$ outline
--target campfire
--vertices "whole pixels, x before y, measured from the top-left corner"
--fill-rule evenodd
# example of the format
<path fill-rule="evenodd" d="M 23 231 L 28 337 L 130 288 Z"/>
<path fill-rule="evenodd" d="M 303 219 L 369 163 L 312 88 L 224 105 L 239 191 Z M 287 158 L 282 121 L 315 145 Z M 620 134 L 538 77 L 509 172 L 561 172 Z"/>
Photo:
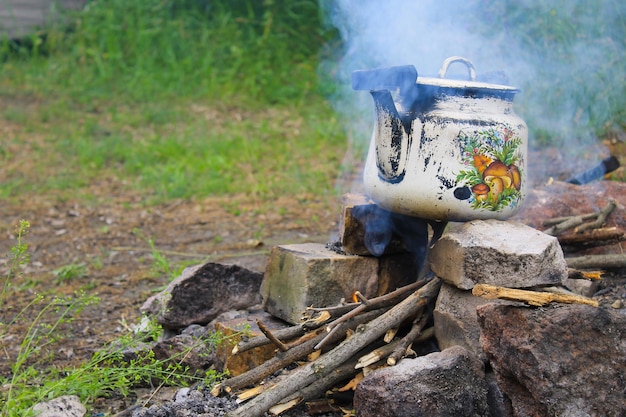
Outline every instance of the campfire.
<path fill-rule="evenodd" d="M 365 375 L 381 367 L 396 366 L 404 357 L 415 357 L 423 344 L 427 352 L 433 348 L 427 345 L 435 335 L 433 313 L 442 282 L 430 269 L 426 261 L 419 271 L 415 271 L 415 282 L 374 297 L 367 297 L 355 288 L 350 300 L 343 299 L 335 305 L 305 307 L 300 318 L 302 322 L 273 331 L 261 321 L 256 321 L 261 335 L 241 341 L 233 348 L 233 356 L 264 345 L 273 345 L 275 352 L 273 357 L 258 366 L 224 381 L 213 389 L 212 395 L 234 395 L 242 405 L 229 416 L 256 416 L 268 411 L 273 415 L 277 415 L 303 402 L 307 403 L 311 412 L 338 411 L 337 403 L 334 399 L 339 393 L 352 392 Z M 526 302 L 530 305 L 542 306 L 552 302 L 598 305 L 596 300 L 561 290 L 526 290 L 478 283 L 473 286 L 472 294 L 489 299 L 496 298 Z M 367 246 L 367 224 L 362 223 L 364 211 L 369 213 L 368 220 L 372 220 L 381 209 L 372 203 L 355 204 L 355 201 L 365 201 L 362 196 L 349 196 L 344 211 L 342 242 L 329 250 L 346 247 L 362 253 Z M 435 247 L 433 260 L 438 263 L 437 243 L 444 229 L 436 226 L 430 233 L 429 248 Z M 597 279 L 597 274 L 583 272 L 563 266 L 562 271 L 572 277 L 583 279 Z M 615 203 L 611 202 L 606 208 L 596 215 L 601 225 Z M 265 287 L 265 302 L 280 302 L 273 298 L 281 297 Z M 388 244 L 400 251 L 399 235 L 394 234 Z M 268 277 L 266 272 L 264 286 L 273 285 L 267 281 L 284 280 L 285 276 Z M 270 261 L 284 262 L 279 251 L 273 251 Z M 305 256 L 290 247 L 292 257 Z M 565 222 L 573 223 L 572 218 L 558 219 L 560 226 Z M 550 282 L 536 282 L 537 286 L 545 286 Z M 278 371 L 283 371 L 279 377 L 271 379 Z M 415 253 L 404 250 L 409 256 L 414 257 Z M 268 311 L 281 309 L 275 305 Z M 287 372 L 294 363 L 300 364 Z M 364 255 L 350 255 L 364 258 Z"/>

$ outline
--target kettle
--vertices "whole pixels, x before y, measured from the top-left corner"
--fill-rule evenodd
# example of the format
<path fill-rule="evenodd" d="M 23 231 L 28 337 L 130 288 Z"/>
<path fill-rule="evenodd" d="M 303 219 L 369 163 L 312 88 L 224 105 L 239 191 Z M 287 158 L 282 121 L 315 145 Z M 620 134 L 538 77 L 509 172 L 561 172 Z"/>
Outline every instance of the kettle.
<path fill-rule="evenodd" d="M 414 66 L 409 65 L 378 69 L 353 71 L 352 86 L 354 90 L 368 90 L 374 100 L 375 122 L 363 175 L 365 192 L 380 206 L 393 212 L 438 221 L 467 221 L 477 219 L 506 219 L 517 211 L 525 198 L 527 183 L 526 163 L 528 132 L 525 122 L 513 111 L 513 100 L 519 89 L 503 84 L 478 81 L 473 64 L 465 58 L 455 56 L 445 60 L 437 78 L 419 77 Z M 460 62 L 468 71 L 468 80 L 446 79 L 449 65 Z"/>

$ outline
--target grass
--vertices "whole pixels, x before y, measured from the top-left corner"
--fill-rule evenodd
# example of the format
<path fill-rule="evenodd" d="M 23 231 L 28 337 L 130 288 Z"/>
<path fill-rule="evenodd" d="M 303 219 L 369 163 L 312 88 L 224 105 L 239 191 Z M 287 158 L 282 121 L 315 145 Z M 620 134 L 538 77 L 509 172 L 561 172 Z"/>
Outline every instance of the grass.
<path fill-rule="evenodd" d="M 127 190 L 141 191 L 149 203 L 194 196 L 250 194 L 270 199 L 278 195 L 310 193 L 331 194 L 345 146 L 343 128 L 323 96 L 331 87 L 318 81 L 317 66 L 320 47 L 334 35 L 323 28 L 316 1 L 270 1 L 198 2 L 194 0 L 129 2 L 122 0 L 91 2 L 85 11 L 72 17 L 73 29 L 50 28 L 44 43 L 34 37 L 27 47 L 17 47 L 6 41 L 0 55 L 5 62 L 0 79 L 0 100 L 10 110 L 2 115 L 0 121 L 12 128 L 0 148 L 0 163 L 29 158 L 3 177 L 0 170 L 0 196 L 11 197 L 25 192 L 75 194 L 102 178 L 125 184 Z M 34 144 L 24 137 L 39 138 Z"/>
<path fill-rule="evenodd" d="M 99 349 L 87 362 L 72 367 L 60 368 L 48 366 L 61 344 L 61 340 L 70 329 L 73 321 L 79 317 L 83 309 L 99 301 L 96 297 L 80 292 L 68 297 L 38 295 L 17 314 L 12 314 L 11 309 L 4 309 L 19 286 L 14 285 L 24 278 L 22 271 L 29 261 L 28 246 L 25 240 L 30 224 L 22 220 L 16 228 L 17 243 L 10 249 L 0 297 L 0 340 L 8 340 L 8 335 L 16 333 L 10 330 L 17 325 L 27 329 L 21 340 L 16 355 L 4 349 L 3 355 L 11 359 L 11 372 L 9 376 L 0 375 L 0 415 L 8 417 L 21 417 L 34 415 L 31 407 L 40 402 L 63 395 L 76 395 L 86 404 L 98 398 L 114 394 L 126 396 L 133 387 L 150 385 L 156 381 L 169 386 L 185 386 L 196 382 L 211 387 L 224 376 L 212 369 L 203 373 L 191 372 L 184 364 L 187 355 L 193 350 L 202 350 L 208 354 L 218 345 L 226 340 L 220 333 L 212 333 L 167 359 L 157 359 L 152 351 L 139 349 L 142 343 L 158 340 L 163 330 L 155 321 L 142 322 L 138 332 L 130 332 Z M 136 352 L 135 357 L 129 358 L 128 351 Z M 75 267 L 66 268 L 73 271 Z"/>

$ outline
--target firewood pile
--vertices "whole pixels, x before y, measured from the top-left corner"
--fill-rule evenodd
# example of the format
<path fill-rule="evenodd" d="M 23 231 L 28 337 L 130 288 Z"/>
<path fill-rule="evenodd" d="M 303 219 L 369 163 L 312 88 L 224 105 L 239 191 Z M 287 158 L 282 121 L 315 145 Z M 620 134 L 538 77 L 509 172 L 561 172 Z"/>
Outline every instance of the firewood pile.
<path fill-rule="evenodd" d="M 311 407 L 316 407 L 317 411 L 339 411 L 332 404 L 332 400 L 312 401 L 324 397 L 328 390 L 346 391 L 352 389 L 368 370 L 382 366 L 393 366 L 404 357 L 413 354 L 412 346 L 433 337 L 431 318 L 432 307 L 442 282 L 428 272 L 425 277 L 412 284 L 375 298 L 366 299 L 357 292 L 354 296 L 358 301 L 325 308 L 309 308 L 310 318 L 299 325 L 271 332 L 262 323 L 258 323 L 264 335 L 240 342 L 234 349 L 235 354 L 266 344 L 273 343 L 277 350 L 275 356 L 261 365 L 237 376 L 227 379 L 213 389 L 212 394 L 216 396 L 222 394 L 236 395 L 239 402 L 247 401 L 229 416 L 259 416 L 268 411 L 275 416 L 305 401 Z M 300 361 L 300 366 L 266 383 L 267 377 Z M 384 341 L 382 346 L 377 342 L 382 336 Z"/>

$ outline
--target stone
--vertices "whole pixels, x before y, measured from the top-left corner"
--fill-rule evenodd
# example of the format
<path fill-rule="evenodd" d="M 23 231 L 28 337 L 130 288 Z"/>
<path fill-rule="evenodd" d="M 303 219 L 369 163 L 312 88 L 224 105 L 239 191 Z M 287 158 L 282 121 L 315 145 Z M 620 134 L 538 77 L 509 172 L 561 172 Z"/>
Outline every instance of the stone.
<path fill-rule="evenodd" d="M 499 301 L 490 301 L 483 298 L 472 295 L 471 291 L 461 290 L 450 284 L 443 283 L 436 301 L 435 308 L 433 313 L 435 336 L 441 350 L 454 346 L 461 346 L 471 351 L 476 356 L 485 362 L 486 358 L 481 348 L 479 339 L 480 335 L 480 328 L 477 317 L 476 308 L 481 305 L 491 302 L 501 302 Z"/>
<path fill-rule="evenodd" d="M 470 290 L 478 283 L 515 288 L 525 288 L 549 285 L 559 285 L 567 276 L 567 266 L 563 253 L 556 237 L 550 236 L 530 227 L 517 222 L 508 222 L 490 219 L 491 220 L 477 220 L 465 223 L 453 230 L 446 232 L 430 251 L 428 257 L 432 271 L 443 280 L 461 289 Z"/>
<path fill-rule="evenodd" d="M 598 291 L 599 287 L 599 281 L 595 280 L 577 279 L 567 278 L 563 281 L 563 285 L 568 289 L 574 293 L 581 295 L 585 297 L 591 297 Z"/>
<path fill-rule="evenodd" d="M 358 194 L 351 193 L 343 196 L 342 201 L 342 214 L 340 218 L 339 237 L 342 248 L 346 253 L 354 255 L 370 256 L 372 255 L 365 244 L 365 236 L 366 232 L 365 225 L 368 222 L 384 223 L 388 222 L 389 212 L 379 207 L 368 197 L 362 194 Z M 384 254 L 396 253 L 405 251 L 403 244 L 399 237 L 391 235 L 390 240 L 384 249 Z"/>
<path fill-rule="evenodd" d="M 559 217 L 579 215 L 598 212 L 612 199 L 618 204 L 605 221 L 604 227 L 614 227 L 619 231 L 626 233 L 626 183 L 617 181 L 599 181 L 582 185 L 575 185 L 555 180 L 547 185 L 539 185 L 530 191 L 522 208 L 511 220 L 518 221 L 540 230 L 548 228 L 544 224 L 545 220 Z M 626 247 L 624 241 L 616 241 L 601 245 L 596 245 L 584 248 L 576 247 L 576 256 L 599 254 L 623 254 Z M 572 230 L 562 235 L 575 232 Z"/>
<path fill-rule="evenodd" d="M 515 416 L 563 416 L 622 417 L 626 408 L 626 314 L 612 309 L 597 308 L 585 305 L 567 305 L 545 308 L 534 308 L 509 305 L 486 304 L 477 308 L 478 317 L 481 328 L 481 345 L 495 373 L 498 384 L 511 401 Z"/>
<path fill-rule="evenodd" d="M 140 308 L 143 313 L 154 315 L 159 323 L 164 327 L 170 329 L 180 329 L 193 324 L 206 324 L 225 311 L 250 307 L 261 302 L 259 290 L 263 275 L 238 266 L 213 263 L 207 263 L 187 268 L 162 291 L 156 295 L 149 298 Z"/>
<path fill-rule="evenodd" d="M 441 417 L 467 417 L 490 416 L 487 401 L 487 389 L 482 362 L 469 351 L 459 346 L 455 346 L 448 349 L 412 359 L 404 359 L 395 366 L 380 369 L 370 372 L 357 386 L 354 396 L 354 405 L 357 415 L 361 417 L 401 417 L 418 416 Z"/>
<path fill-rule="evenodd" d="M 364 257 L 337 253 L 318 243 L 302 243 L 304 244 L 281 245 L 272 248 L 261 287 L 261 293 L 265 310 L 279 318 L 293 324 L 299 324 L 308 306 L 323 307 L 337 305 L 342 299 L 351 300 L 354 292 L 358 290 L 368 298 L 379 295 L 378 272 L 378 259 L 374 257 Z"/>
<path fill-rule="evenodd" d="M 73 395 L 68 395 L 64 396 L 58 397 L 46 402 L 39 403 L 33 406 L 34 413 L 39 417 L 84 417 L 87 411 L 85 407 L 77 396 Z"/>
<path fill-rule="evenodd" d="M 253 309 L 231 317 L 222 314 L 211 323 L 212 328 L 220 333 L 224 339 L 217 347 L 214 357 L 214 365 L 217 370 L 228 370 L 230 376 L 237 376 L 264 363 L 275 356 L 277 347 L 271 343 L 239 353 L 233 354 L 233 349 L 238 342 L 245 338 L 250 338 L 262 335 L 257 323 L 258 319 L 268 328 L 273 331 L 287 327 L 285 323 L 277 319 L 261 309 Z M 286 343 L 288 340 L 280 340 Z"/>

